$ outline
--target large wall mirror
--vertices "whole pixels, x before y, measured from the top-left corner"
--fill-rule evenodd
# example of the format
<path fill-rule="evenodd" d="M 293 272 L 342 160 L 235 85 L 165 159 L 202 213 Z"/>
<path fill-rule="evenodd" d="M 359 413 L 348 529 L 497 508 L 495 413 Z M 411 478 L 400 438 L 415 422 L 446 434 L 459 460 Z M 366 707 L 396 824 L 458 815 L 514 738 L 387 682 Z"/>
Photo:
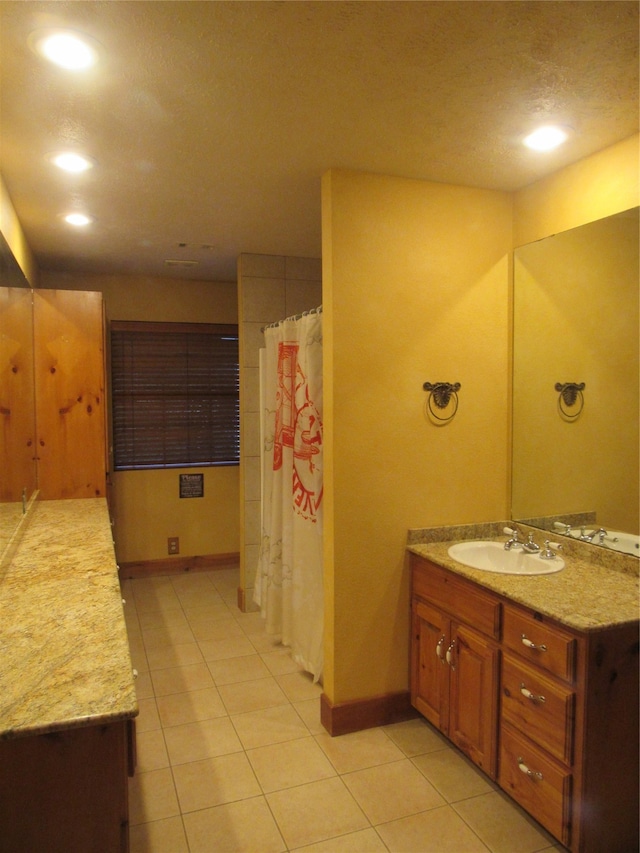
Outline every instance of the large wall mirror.
<path fill-rule="evenodd" d="M 22 519 L 26 505 L 36 490 L 37 481 L 35 439 L 34 358 L 33 345 L 33 295 L 30 287 L 2 234 L 0 234 L 0 559 L 3 554 L 16 528 Z"/>
<path fill-rule="evenodd" d="M 517 249 L 514 254 L 514 325 L 512 517 L 559 533 L 561 523 L 572 524 L 572 536 L 590 536 L 593 543 L 638 555 L 639 517 L 639 220 L 637 208 L 541 240 Z M 607 531 L 607 537 L 592 532 L 601 528 Z"/>

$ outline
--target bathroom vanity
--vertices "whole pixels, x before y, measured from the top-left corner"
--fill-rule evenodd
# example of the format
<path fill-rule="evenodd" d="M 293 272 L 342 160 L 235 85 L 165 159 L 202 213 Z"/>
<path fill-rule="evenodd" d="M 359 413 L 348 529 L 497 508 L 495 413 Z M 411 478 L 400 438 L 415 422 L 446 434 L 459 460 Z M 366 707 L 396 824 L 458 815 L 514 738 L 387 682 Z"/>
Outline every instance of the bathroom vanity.
<path fill-rule="evenodd" d="M 573 853 L 606 853 L 638 850 L 638 580 L 632 557 L 613 568 L 589 560 L 589 551 L 565 555 L 566 567 L 558 573 L 534 576 L 495 574 L 463 566 L 448 555 L 449 541 L 409 545 L 412 585 L 411 704 Z"/>
<path fill-rule="evenodd" d="M 133 773 L 135 758 L 134 718 L 138 709 L 107 505 L 103 498 L 37 502 L 0 564 L 0 794 L 0 852 L 5 853 L 112 853 L 129 850 L 128 803 L 128 776 Z"/>

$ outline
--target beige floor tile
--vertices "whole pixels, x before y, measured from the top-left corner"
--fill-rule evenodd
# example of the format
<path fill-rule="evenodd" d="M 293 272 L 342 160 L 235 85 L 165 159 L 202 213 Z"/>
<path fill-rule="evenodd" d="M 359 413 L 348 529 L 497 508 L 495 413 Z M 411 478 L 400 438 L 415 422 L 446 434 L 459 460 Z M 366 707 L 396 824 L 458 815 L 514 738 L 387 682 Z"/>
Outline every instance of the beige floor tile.
<path fill-rule="evenodd" d="M 252 643 L 245 635 L 219 640 L 208 640 L 200 641 L 199 643 L 203 656 L 206 661 L 214 661 L 250 655 L 254 655 L 256 651 Z"/>
<path fill-rule="evenodd" d="M 183 816 L 191 853 L 250 853 L 283 853 L 286 849 L 283 840 L 264 798 L 260 797 L 218 806 L 213 808 L 187 814 Z"/>
<path fill-rule="evenodd" d="M 195 722 L 163 729 L 169 758 L 171 765 L 184 764 L 231 753 L 242 751 L 242 745 L 231 722 L 227 716 L 219 718 Z"/>
<path fill-rule="evenodd" d="M 337 737 L 332 737 L 324 730 L 315 737 L 339 773 L 345 773 L 380 764 L 397 761 L 405 757 L 401 751 L 387 736 L 382 729 L 377 728 L 357 732 Z"/>
<path fill-rule="evenodd" d="M 214 686 L 200 690 L 193 690 L 189 692 L 159 696 L 156 701 L 160 721 L 164 727 L 175 726 L 193 722 L 225 716 L 227 713 L 218 691 Z"/>
<path fill-rule="evenodd" d="M 414 719 L 385 726 L 384 731 L 408 757 L 419 755 L 451 747 L 449 741 L 423 718 Z"/>
<path fill-rule="evenodd" d="M 554 839 L 514 802 L 504 793 L 497 791 L 491 793 L 458 802 L 452 805 L 456 811 L 483 841 L 493 853 L 514 853 L 514 843 L 517 843 L 517 853 L 532 853 L 554 844 Z"/>
<path fill-rule="evenodd" d="M 226 618 L 222 618 L 215 620 L 207 618 L 195 620 L 190 618 L 189 623 L 192 631 L 198 642 L 211 641 L 220 641 L 231 640 L 239 638 L 245 639 L 246 636 L 238 624 L 235 618 L 229 614 Z"/>
<path fill-rule="evenodd" d="M 380 838 L 375 829 L 371 828 L 328 840 L 295 849 L 294 853 L 388 853 L 387 848 Z"/>
<path fill-rule="evenodd" d="M 490 853 L 488 849 L 460 817 L 448 806 L 439 808 L 377 826 L 377 831 L 391 853 Z M 512 847 L 511 853 L 517 853 Z"/>
<path fill-rule="evenodd" d="M 263 633 L 254 633 L 249 636 L 255 650 L 260 654 L 268 654 L 273 652 L 282 650 L 284 648 L 281 642 L 280 636 L 270 635 L 265 632 Z"/>
<path fill-rule="evenodd" d="M 150 670 L 164 669 L 173 667 L 190 665 L 198 663 L 205 663 L 197 643 L 183 643 L 166 646 L 160 646 L 147 649 L 147 657 Z"/>
<path fill-rule="evenodd" d="M 280 647 L 281 648 L 262 654 L 262 659 L 272 675 L 277 676 L 296 672 L 299 670 L 299 666 L 292 658 L 290 651 L 287 647 Z"/>
<path fill-rule="evenodd" d="M 230 802 L 260 795 L 261 791 L 247 757 L 243 752 L 227 755 L 173 767 L 175 782 L 182 813 L 204 809 Z"/>
<path fill-rule="evenodd" d="M 486 776 L 458 751 L 450 747 L 428 754 L 417 756 L 412 760 L 414 764 L 444 797 L 446 801 L 450 803 L 473 797 L 493 791 L 495 787 Z"/>
<path fill-rule="evenodd" d="M 208 662 L 209 669 L 217 685 L 227 684 L 270 677 L 270 673 L 259 655 L 255 654 L 246 656 Z"/>
<path fill-rule="evenodd" d="M 261 635 L 265 633 L 265 621 L 260 612 L 247 612 L 245 613 L 240 613 L 237 617 L 238 624 L 245 633 L 249 636 L 257 634 Z"/>
<path fill-rule="evenodd" d="M 309 736 L 304 738 L 250 750 L 247 754 L 262 788 L 265 793 L 292 787 L 336 776 L 335 770 L 313 738 Z"/>
<path fill-rule="evenodd" d="M 319 698 L 322 692 L 322 686 L 318 683 L 314 683 L 312 675 L 299 669 L 298 671 L 276 676 L 276 680 L 290 701 L 302 701 L 315 698 Z"/>
<path fill-rule="evenodd" d="M 160 578 L 156 579 L 141 580 L 132 582 L 133 596 L 139 617 L 142 613 L 152 611 L 161 613 L 169 610 L 180 608 L 180 602 L 170 582 L 170 578 Z"/>
<path fill-rule="evenodd" d="M 320 703 L 319 699 L 313 699 L 292 703 L 293 707 L 300 716 L 311 733 L 315 735 L 326 733 L 326 731 L 322 725 L 320 715 Z"/>
<path fill-rule="evenodd" d="M 176 794 L 172 773 L 169 768 L 165 768 L 137 774 L 129 780 L 129 796 L 130 826 L 138 824 L 162 819 L 179 815 L 180 811 Z"/>
<path fill-rule="evenodd" d="M 155 647 L 176 644 L 195 643 L 195 638 L 186 619 L 184 623 L 180 621 L 164 623 L 159 623 L 156 627 L 144 628 L 142 630 L 144 644 L 147 651 Z"/>
<path fill-rule="evenodd" d="M 444 805 L 445 801 L 435 789 L 406 757 L 400 761 L 372 767 L 347 774 L 342 777 L 345 784 L 373 825 L 404 817 Z"/>
<path fill-rule="evenodd" d="M 266 795 L 267 801 L 289 848 L 300 847 L 367 828 L 369 824 L 365 816 L 339 777 L 329 779 L 315 782 Z"/>
<path fill-rule="evenodd" d="M 287 703 L 287 699 L 274 678 L 270 677 L 240 683 L 223 685 L 218 686 L 221 697 L 229 714 L 240 714 L 285 704 Z"/>
<path fill-rule="evenodd" d="M 191 665 L 151 671 L 151 676 L 156 697 L 199 690 L 214 686 L 213 680 L 205 663 Z"/>
<path fill-rule="evenodd" d="M 137 699 L 139 700 L 147 698 L 152 698 L 154 695 L 153 685 L 149 671 L 137 671 L 138 673 L 135 679 L 135 687 Z"/>
<path fill-rule="evenodd" d="M 164 735 L 162 729 L 155 730 L 136 732 L 136 756 L 137 760 L 136 773 L 144 772 L 169 767 L 169 760 Z"/>
<path fill-rule="evenodd" d="M 130 828 L 130 853 L 190 853 L 187 842 L 181 817 L 173 817 L 165 819 L 137 825 Z"/>
<path fill-rule="evenodd" d="M 139 614 L 139 623 L 142 631 L 162 626 L 179 628 L 184 627 L 188 627 L 187 619 L 181 607 L 177 607 L 163 612 L 151 611 L 144 611 Z"/>
<path fill-rule="evenodd" d="M 129 638 L 129 648 L 133 668 L 140 672 L 148 671 L 149 668 L 146 654 L 146 650 L 142 638 L 138 639 L 133 639 Z"/>
<path fill-rule="evenodd" d="M 232 721 L 245 749 L 252 749 L 273 744 L 277 744 L 309 736 L 309 729 L 294 708 L 289 703 L 275 707 L 233 716 Z"/>
<path fill-rule="evenodd" d="M 200 600 L 195 604 L 182 605 L 186 617 L 190 623 L 201 623 L 232 619 L 234 618 L 232 611 L 222 599 L 218 599 L 213 603 L 204 603 Z"/>
<path fill-rule="evenodd" d="M 160 729 L 161 725 L 155 698 L 138 699 L 139 715 L 135 718 L 136 732 L 138 733 Z"/>

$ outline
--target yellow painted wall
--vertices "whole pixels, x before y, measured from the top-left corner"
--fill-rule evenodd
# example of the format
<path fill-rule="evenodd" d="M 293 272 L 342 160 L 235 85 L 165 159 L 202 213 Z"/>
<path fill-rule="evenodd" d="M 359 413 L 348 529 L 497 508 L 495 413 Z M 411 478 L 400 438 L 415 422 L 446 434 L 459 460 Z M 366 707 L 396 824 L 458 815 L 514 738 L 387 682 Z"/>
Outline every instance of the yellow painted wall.
<path fill-rule="evenodd" d="M 112 493 L 117 560 L 123 563 L 167 558 L 167 537 L 179 536 L 181 556 L 239 553 L 240 521 L 239 471 L 237 466 L 226 467 L 117 472 L 112 475 Z M 133 320 L 218 323 L 238 323 L 236 284 L 175 280 L 167 278 L 112 276 L 79 276 L 43 272 L 40 286 L 64 289 L 98 290 L 104 293 L 107 315 L 110 320 Z M 179 499 L 179 473 L 204 472 L 204 498 Z"/>
<path fill-rule="evenodd" d="M 0 174 L 0 230 L 27 280 L 32 287 L 38 286 L 38 269 L 32 252 L 27 242 L 21 225 L 18 219 L 6 186 Z"/>
<path fill-rule="evenodd" d="M 331 171 L 323 179 L 323 266 L 325 469 L 326 676 L 324 690 L 332 703 L 404 690 L 408 687 L 409 581 L 405 558 L 406 532 L 409 527 L 491 520 L 507 516 L 508 444 L 509 300 L 512 201 L 510 194 L 353 172 Z M 451 424 L 435 427 L 425 415 L 424 381 L 461 382 L 459 410 Z"/>

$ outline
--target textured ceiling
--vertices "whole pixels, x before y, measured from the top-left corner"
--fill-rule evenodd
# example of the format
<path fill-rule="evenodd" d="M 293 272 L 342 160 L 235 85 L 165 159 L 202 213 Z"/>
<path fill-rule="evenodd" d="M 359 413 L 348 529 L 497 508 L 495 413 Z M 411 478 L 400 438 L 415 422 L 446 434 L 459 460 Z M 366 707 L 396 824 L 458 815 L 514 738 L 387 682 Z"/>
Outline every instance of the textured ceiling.
<path fill-rule="evenodd" d="M 77 272 L 140 273 L 212 280 L 233 280 L 239 252 L 320 256 L 320 177 L 327 169 L 338 167 L 512 191 L 638 131 L 638 2 L 623 2 L 167 2 L 28 2 L 0 2 L 0 170 L 40 267 Z M 69 26 L 93 37 L 101 46 L 101 61 L 91 73 L 75 74 L 51 67 L 30 50 L 27 39 L 35 28 Z M 574 132 L 568 144 L 553 154 L 534 154 L 521 146 L 521 136 L 547 121 L 570 125 Z M 96 159 L 97 166 L 82 176 L 68 177 L 49 164 L 45 154 L 63 148 L 80 150 Z M 59 215 L 76 206 L 96 216 L 96 224 L 79 232 L 64 224 Z M 168 268 L 163 261 L 175 258 L 200 262 L 190 270 Z"/>

